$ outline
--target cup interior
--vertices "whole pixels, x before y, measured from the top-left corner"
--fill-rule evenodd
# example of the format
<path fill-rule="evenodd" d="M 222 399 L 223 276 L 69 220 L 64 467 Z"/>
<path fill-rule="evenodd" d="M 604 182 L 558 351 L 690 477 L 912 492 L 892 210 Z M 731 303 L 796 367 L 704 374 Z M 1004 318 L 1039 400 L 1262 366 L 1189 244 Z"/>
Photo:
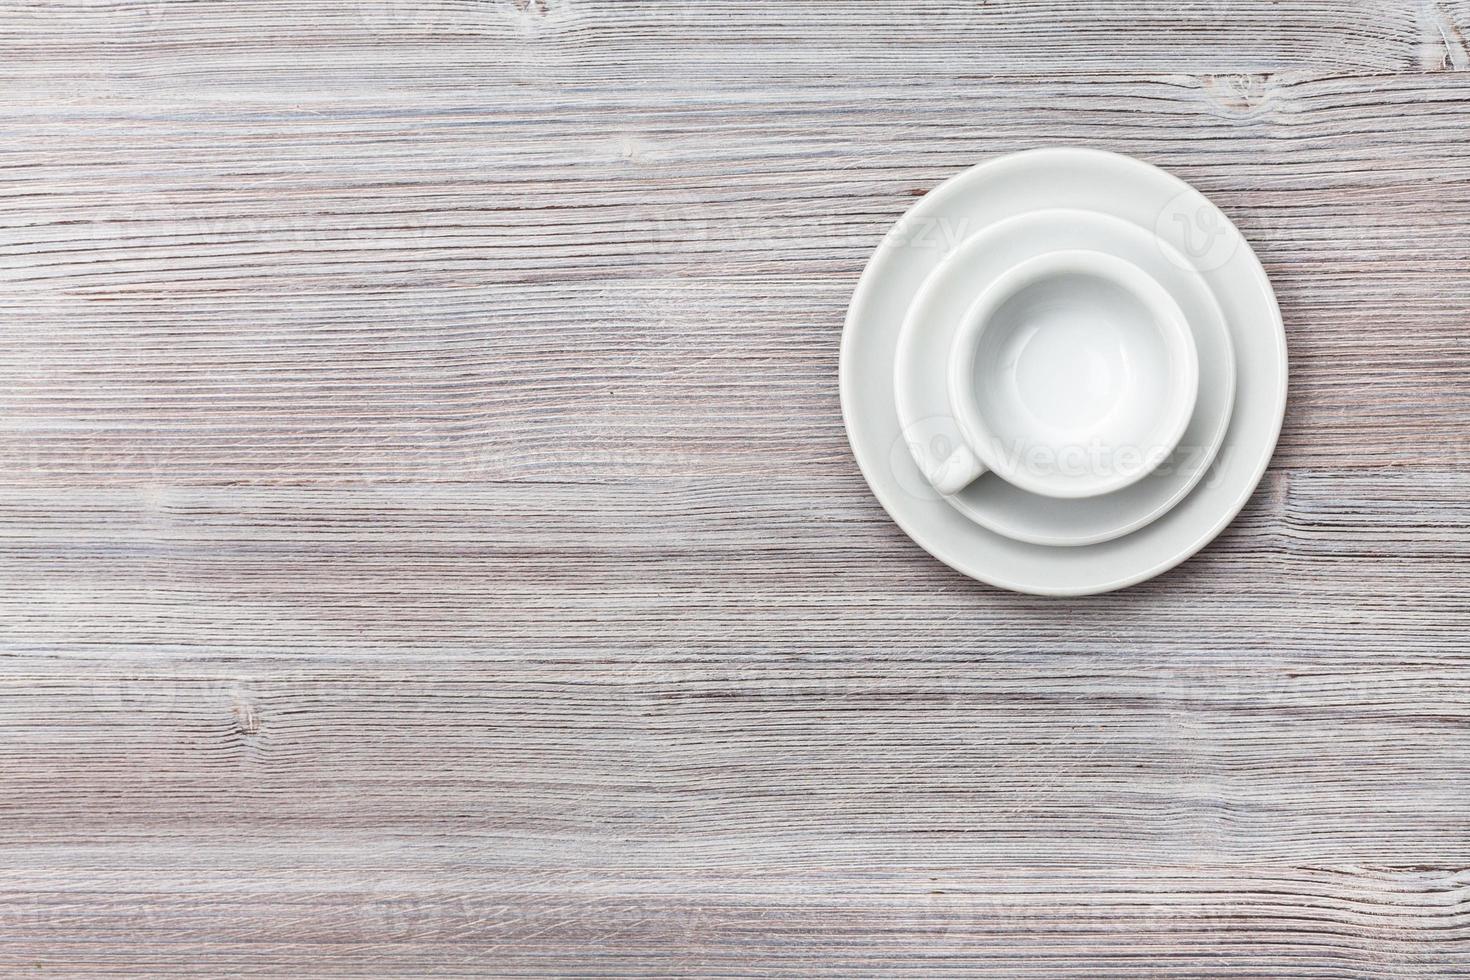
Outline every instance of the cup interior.
<path fill-rule="evenodd" d="M 1188 421 L 1196 395 L 1198 368 L 1193 342 L 1181 311 L 1161 286 L 1132 264 L 1098 253 L 1056 253 L 1021 265 L 993 285 L 971 310 L 968 348 L 960 354 L 963 367 L 956 380 L 971 423 L 968 434 L 989 444 L 981 454 L 991 468 L 1025 488 L 1051 496 L 1086 496 L 1110 492 L 1143 477 L 1174 449 Z"/>

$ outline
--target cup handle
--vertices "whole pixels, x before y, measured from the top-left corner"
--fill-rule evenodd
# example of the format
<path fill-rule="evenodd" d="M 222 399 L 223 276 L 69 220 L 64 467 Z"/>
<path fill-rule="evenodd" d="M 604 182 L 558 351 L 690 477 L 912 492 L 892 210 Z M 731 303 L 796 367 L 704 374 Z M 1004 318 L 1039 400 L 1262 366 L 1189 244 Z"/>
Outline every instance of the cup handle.
<path fill-rule="evenodd" d="M 967 446 L 959 446 L 930 472 L 929 479 L 932 486 L 942 495 L 948 496 L 959 492 L 987 471 L 987 468 Z"/>

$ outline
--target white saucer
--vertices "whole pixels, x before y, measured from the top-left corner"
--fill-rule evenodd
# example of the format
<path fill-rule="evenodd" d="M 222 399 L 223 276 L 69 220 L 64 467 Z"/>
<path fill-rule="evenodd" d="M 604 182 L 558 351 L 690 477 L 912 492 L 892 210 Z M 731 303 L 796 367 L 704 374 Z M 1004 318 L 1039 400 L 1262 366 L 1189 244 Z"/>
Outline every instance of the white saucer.
<path fill-rule="evenodd" d="M 1284 331 L 1273 291 L 1256 256 L 1228 219 L 1188 184 L 1140 161 L 1096 150 L 1048 149 L 1010 155 L 967 170 L 923 197 L 895 227 L 863 272 L 848 313 L 841 349 L 840 394 L 849 437 L 862 472 L 887 512 L 923 549 L 962 573 L 1001 588 L 1038 594 L 1075 595 L 1103 592 L 1135 584 L 1179 564 L 1215 537 L 1240 511 L 1263 475 L 1279 434 L 1286 399 L 1287 365 Z M 895 406 L 894 363 L 900 327 L 921 286 L 951 246 L 1001 220 L 1037 209 L 1070 208 L 1108 213 L 1156 233 L 1198 268 L 1225 314 L 1238 360 L 1235 409 L 1212 477 L 1156 519 L 1128 535 L 1098 544 L 1059 548 L 1017 541 L 973 523 L 944 499 L 915 492 L 928 486 L 909 452 Z"/>
<path fill-rule="evenodd" d="M 1126 259 L 1156 279 L 1174 298 L 1189 321 L 1198 350 L 1199 384 L 1195 410 L 1175 452 L 1153 473 L 1129 487 L 1101 496 L 1076 499 L 1045 498 L 988 473 L 948 500 L 974 522 L 1019 541 L 1056 546 L 1094 544 L 1120 537 L 1152 521 L 1182 499 L 1206 473 L 1223 439 L 1230 420 L 1235 388 L 1234 352 L 1223 313 L 1202 276 L 1151 231 L 1099 212 L 1051 209 L 1005 219 L 966 240 L 944 258 L 924 282 L 907 315 L 898 340 L 894 374 L 898 418 L 920 471 L 933 472 L 958 440 L 944 380 L 953 335 L 970 302 L 996 277 L 1019 262 L 1060 249 L 1095 249 Z M 912 489 L 924 498 L 937 496 L 926 484 Z"/>

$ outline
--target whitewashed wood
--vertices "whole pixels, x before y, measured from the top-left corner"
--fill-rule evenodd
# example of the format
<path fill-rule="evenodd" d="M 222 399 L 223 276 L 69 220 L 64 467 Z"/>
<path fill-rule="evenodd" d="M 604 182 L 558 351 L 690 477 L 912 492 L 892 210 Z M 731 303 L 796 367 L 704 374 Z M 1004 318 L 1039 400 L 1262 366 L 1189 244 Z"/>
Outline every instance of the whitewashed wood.
<path fill-rule="evenodd" d="M 1461 976 L 1470 974 L 1470 600 L 1470 334 L 1470 4 L 1413 0 L 677 3 L 559 0 L 301 5 L 181 2 L 0 3 L 0 459 L 0 973 L 21 976 Z M 992 154 L 1055 142 L 1123 149 L 1193 179 L 1243 227 L 1278 286 L 1292 353 L 1292 399 L 1280 449 L 1260 493 L 1221 539 L 1184 567 L 1127 592 L 1065 603 L 995 592 L 939 567 L 887 520 L 855 471 L 834 393 L 839 325 L 859 269 L 886 226 L 937 182 Z"/>

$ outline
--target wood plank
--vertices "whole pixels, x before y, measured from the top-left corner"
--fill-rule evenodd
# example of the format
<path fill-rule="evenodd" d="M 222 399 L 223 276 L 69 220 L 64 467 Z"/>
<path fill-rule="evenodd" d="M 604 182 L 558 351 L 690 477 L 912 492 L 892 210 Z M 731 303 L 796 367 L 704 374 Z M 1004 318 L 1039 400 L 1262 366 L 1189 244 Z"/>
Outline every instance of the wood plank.
<path fill-rule="evenodd" d="M 1466 477 L 1410 470 L 1346 479 L 1331 474 L 1277 477 L 1215 546 L 1157 583 L 1070 606 L 1071 614 L 1030 635 L 1058 604 L 980 587 L 932 562 L 891 524 L 855 474 L 837 488 L 820 481 L 407 485 L 331 488 L 34 489 L 0 494 L 0 605 L 11 619 L 11 643 L 166 643 L 208 638 L 229 621 L 233 647 L 315 646 L 521 649 L 545 644 L 558 649 L 756 647 L 877 651 L 893 647 L 1005 652 L 1015 647 L 1110 650 L 1121 637 L 1098 627 L 1132 613 L 1145 621 L 1129 645 L 1161 651 L 1176 648 L 1185 629 L 1193 645 L 1239 650 L 1238 624 L 1251 622 L 1253 643 L 1317 649 L 1355 648 L 1372 657 L 1386 630 L 1428 635 L 1464 629 L 1467 609 L 1459 576 L 1466 554 Z"/>
<path fill-rule="evenodd" d="M 0 946 L 0 968 L 44 974 L 60 964 L 96 975 L 145 965 L 155 975 L 200 975 L 179 966 L 188 957 L 214 974 L 287 975 L 310 956 L 313 976 L 645 976 L 678 973 L 714 976 L 1173 976 L 1412 977 L 1456 975 L 1467 966 L 1466 875 L 1441 869 L 1305 868 L 1260 872 L 1234 867 L 1149 867 L 1087 876 L 1040 866 L 981 871 L 926 866 L 910 877 L 858 872 L 809 876 L 777 867 L 745 875 L 677 877 L 646 871 L 584 879 L 502 872 L 478 875 L 450 864 L 417 874 L 379 866 L 357 870 L 297 861 L 239 877 L 228 890 L 201 871 L 122 870 L 96 875 L 0 876 L 12 920 L 66 955 L 27 962 Z M 100 886 L 98 901 L 78 904 L 76 890 Z"/>
<path fill-rule="evenodd" d="M 11 294 L 0 301 L 12 357 L 0 362 L 0 452 L 13 463 L 0 473 L 0 484 L 410 481 L 686 479 L 697 476 L 759 480 L 770 473 L 848 483 L 855 476 L 835 394 L 837 348 L 849 283 L 661 279 L 648 281 L 304 292 L 223 291 L 187 296 L 163 288 L 107 297 Z M 1398 466 L 1451 471 L 1467 460 L 1470 354 L 1460 321 L 1470 285 L 1446 272 L 1392 271 L 1373 249 L 1329 269 L 1272 262 L 1293 356 L 1290 403 L 1275 466 L 1295 471 Z"/>
<path fill-rule="evenodd" d="M 306 82 L 321 95 L 350 98 L 361 83 L 443 87 L 447 76 L 470 86 L 513 77 L 535 86 L 600 78 L 638 80 L 661 77 L 674 86 L 705 76 L 784 82 L 842 74 L 908 79 L 955 72 L 1061 74 L 1134 70 L 1233 73 L 1303 68 L 1328 72 L 1462 69 L 1470 65 L 1465 38 L 1470 10 L 1461 0 L 1091 0 L 1085 6 L 1066 0 L 993 0 L 980 4 L 959 0 L 810 0 L 799 5 L 754 4 L 731 0 L 681 0 L 652 4 L 605 0 L 356 0 L 348 4 L 285 7 L 271 0 L 235 0 L 193 6 L 158 2 L 99 4 L 33 3 L 10 0 L 0 7 L 5 76 L 123 86 L 123 93 L 153 88 L 199 93 L 199 80 L 244 88 Z"/>

